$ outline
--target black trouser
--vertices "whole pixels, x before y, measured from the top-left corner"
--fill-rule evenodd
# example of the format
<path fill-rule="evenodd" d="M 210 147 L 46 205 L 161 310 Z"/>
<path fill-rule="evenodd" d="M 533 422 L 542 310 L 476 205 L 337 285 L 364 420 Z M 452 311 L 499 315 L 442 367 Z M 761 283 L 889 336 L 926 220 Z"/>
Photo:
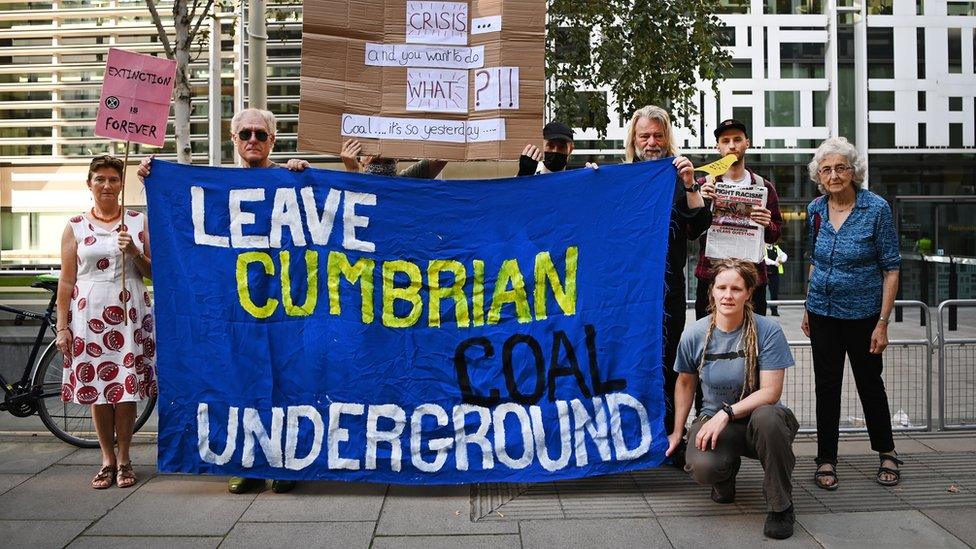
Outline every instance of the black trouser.
<path fill-rule="evenodd" d="M 778 271 L 778 267 L 774 266 L 768 266 L 767 271 L 767 281 L 770 300 L 774 301 L 779 299 L 780 276 Z M 778 315 L 778 308 L 774 305 L 769 306 L 771 314 Z"/>
<path fill-rule="evenodd" d="M 846 355 L 850 360 L 856 386 L 864 414 L 872 449 L 881 453 L 894 451 L 889 405 L 882 376 L 882 355 L 870 353 L 871 335 L 880 317 L 877 313 L 869 318 L 850 320 L 818 315 L 808 311 L 808 317 L 815 376 L 818 453 L 816 460 L 818 464 L 825 463 L 836 464 L 837 460 L 841 393 Z"/>
<path fill-rule="evenodd" d="M 701 319 L 708 315 L 708 308 L 709 300 L 708 291 L 711 284 L 710 280 L 697 279 L 696 298 L 695 306 L 696 314 L 696 319 Z M 766 285 L 756 286 L 752 296 L 753 309 L 755 314 L 765 316 L 767 307 L 766 294 Z M 700 413 L 702 408 L 703 393 L 701 387 L 701 382 L 699 380 L 695 398 L 695 411 L 696 415 Z"/>
<path fill-rule="evenodd" d="M 696 300 L 695 305 L 696 319 L 701 319 L 708 315 L 708 307 L 709 301 L 708 290 L 712 281 L 699 279 L 696 291 Z M 766 288 L 765 284 L 756 287 L 752 296 L 753 312 L 759 315 L 766 316 L 767 309 Z"/>
<path fill-rule="evenodd" d="M 663 365 L 665 400 L 665 429 L 667 434 L 671 434 L 673 430 L 674 418 L 674 396 L 676 381 L 678 377 L 678 373 L 674 371 L 674 367 L 678 345 L 685 325 L 685 307 L 683 299 L 675 303 L 665 304 L 664 333 L 664 356 Z"/>

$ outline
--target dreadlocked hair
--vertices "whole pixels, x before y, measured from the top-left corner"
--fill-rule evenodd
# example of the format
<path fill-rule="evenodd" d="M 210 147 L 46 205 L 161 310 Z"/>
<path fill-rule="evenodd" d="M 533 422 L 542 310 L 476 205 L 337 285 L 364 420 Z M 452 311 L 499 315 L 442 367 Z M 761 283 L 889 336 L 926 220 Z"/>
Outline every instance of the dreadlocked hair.
<path fill-rule="evenodd" d="M 715 278 L 724 271 L 735 271 L 743 280 L 750 297 L 744 304 L 745 311 L 742 327 L 742 341 L 745 354 L 745 373 L 740 400 L 758 389 L 758 338 L 757 329 L 751 296 L 758 284 L 758 271 L 753 263 L 735 259 L 712 260 L 711 275 L 713 283 L 709 287 L 708 297 L 709 301 L 708 308 L 710 320 L 702 349 L 702 356 L 698 369 L 700 375 L 705 362 L 705 354 L 716 324 L 716 306 L 712 290 Z"/>

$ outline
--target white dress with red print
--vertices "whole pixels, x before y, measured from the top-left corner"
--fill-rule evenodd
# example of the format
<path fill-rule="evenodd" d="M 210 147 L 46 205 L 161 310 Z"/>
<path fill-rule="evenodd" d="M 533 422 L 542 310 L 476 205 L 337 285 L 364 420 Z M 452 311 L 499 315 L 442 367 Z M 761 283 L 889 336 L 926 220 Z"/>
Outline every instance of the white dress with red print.
<path fill-rule="evenodd" d="M 117 242 L 117 235 L 122 225 L 122 219 L 111 231 L 100 227 L 82 215 L 71 218 L 69 224 L 77 243 L 78 270 L 68 315 L 72 346 L 70 355 L 64 361 L 62 400 L 79 404 L 110 404 L 140 400 L 157 392 L 154 365 L 155 350 L 154 325 L 150 296 L 131 255 L 126 255 L 124 293 L 121 284 L 121 254 Z M 142 252 L 146 228 L 146 215 L 128 209 L 123 221 L 136 247 Z"/>

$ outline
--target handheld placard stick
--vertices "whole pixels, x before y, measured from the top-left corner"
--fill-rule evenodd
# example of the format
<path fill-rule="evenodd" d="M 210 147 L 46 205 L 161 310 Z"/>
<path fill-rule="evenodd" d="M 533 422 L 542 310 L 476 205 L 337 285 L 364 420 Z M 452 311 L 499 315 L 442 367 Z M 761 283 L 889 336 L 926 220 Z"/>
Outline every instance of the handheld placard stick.
<path fill-rule="evenodd" d="M 125 149 L 122 173 L 121 206 L 121 221 L 120 230 L 128 231 L 126 224 L 125 197 L 126 175 L 130 146 L 130 140 L 125 140 Z M 122 293 L 123 299 L 127 293 L 125 279 L 126 268 L 125 259 L 125 251 L 121 250 L 121 281 Z M 128 326 L 128 311 L 123 315 L 124 321 L 124 325 Z M 123 307 L 126 307 L 127 300 L 123 302 Z"/>

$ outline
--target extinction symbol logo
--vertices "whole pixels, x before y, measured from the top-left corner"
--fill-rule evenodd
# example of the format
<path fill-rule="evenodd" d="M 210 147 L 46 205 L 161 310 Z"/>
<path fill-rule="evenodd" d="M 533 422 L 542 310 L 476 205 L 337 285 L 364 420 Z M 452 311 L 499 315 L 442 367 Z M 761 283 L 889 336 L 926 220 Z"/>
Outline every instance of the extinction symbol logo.
<path fill-rule="evenodd" d="M 108 108 L 113 110 L 119 107 L 120 103 L 117 97 L 113 96 L 108 96 L 105 101 L 105 106 Z"/>

